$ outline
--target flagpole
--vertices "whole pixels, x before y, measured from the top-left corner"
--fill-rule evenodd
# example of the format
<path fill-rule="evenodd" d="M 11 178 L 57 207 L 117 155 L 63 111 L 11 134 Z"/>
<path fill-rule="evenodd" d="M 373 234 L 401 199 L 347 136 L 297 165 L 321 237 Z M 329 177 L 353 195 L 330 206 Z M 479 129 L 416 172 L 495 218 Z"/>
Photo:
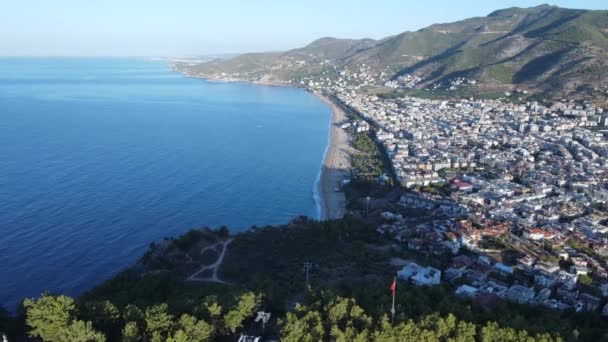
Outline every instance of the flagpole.
<path fill-rule="evenodd" d="M 391 317 L 391 324 L 393 324 L 394 323 L 395 307 L 396 286 L 396 277 L 394 277 L 394 281 L 393 284 L 395 284 L 393 292 L 392 300 Z"/>

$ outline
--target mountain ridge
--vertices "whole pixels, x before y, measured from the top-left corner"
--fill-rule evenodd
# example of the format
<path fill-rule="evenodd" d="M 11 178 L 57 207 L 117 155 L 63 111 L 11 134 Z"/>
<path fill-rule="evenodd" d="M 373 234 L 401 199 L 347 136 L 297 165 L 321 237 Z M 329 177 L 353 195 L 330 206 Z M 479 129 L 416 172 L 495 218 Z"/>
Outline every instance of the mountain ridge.
<path fill-rule="evenodd" d="M 505 91 L 521 88 L 537 94 L 555 98 L 568 96 L 605 99 L 608 94 L 608 78 L 600 76 L 608 65 L 608 11 L 571 9 L 548 5 L 527 8 L 514 7 L 495 11 L 484 17 L 474 17 L 450 23 L 439 23 L 414 31 L 407 31 L 381 39 L 344 39 L 329 37 L 320 38 L 303 47 L 282 52 L 244 54 L 232 59 L 192 65 L 175 65 L 177 69 L 190 75 L 209 78 L 229 78 L 253 81 L 265 81 L 304 85 L 311 81 L 338 80 L 341 75 L 364 72 L 373 76 L 364 86 L 381 87 L 403 75 L 413 75 L 422 79 L 415 88 L 426 88 L 448 85 L 452 79 L 461 77 L 476 80 L 475 87 L 482 91 Z"/>

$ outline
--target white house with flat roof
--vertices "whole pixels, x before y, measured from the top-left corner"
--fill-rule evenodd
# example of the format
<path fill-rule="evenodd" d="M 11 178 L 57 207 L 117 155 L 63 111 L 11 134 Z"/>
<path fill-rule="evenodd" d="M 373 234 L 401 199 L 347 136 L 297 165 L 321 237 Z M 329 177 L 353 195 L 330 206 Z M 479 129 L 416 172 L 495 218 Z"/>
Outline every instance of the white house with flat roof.
<path fill-rule="evenodd" d="M 436 285 L 440 284 L 441 280 L 441 270 L 431 267 L 423 267 L 413 262 L 405 266 L 401 270 L 397 272 L 397 276 L 401 279 L 406 280 L 410 280 L 414 285 L 419 286 L 429 286 Z"/>
<path fill-rule="evenodd" d="M 477 294 L 479 290 L 476 288 L 465 284 L 463 285 L 462 285 L 455 291 L 456 295 L 464 297 L 475 297 Z"/>

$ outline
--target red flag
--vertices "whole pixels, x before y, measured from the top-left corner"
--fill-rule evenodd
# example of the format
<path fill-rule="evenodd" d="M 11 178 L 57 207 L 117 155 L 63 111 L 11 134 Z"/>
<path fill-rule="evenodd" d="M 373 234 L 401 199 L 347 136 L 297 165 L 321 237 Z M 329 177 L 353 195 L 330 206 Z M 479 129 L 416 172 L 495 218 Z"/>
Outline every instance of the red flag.
<path fill-rule="evenodd" d="M 396 285 L 396 277 L 394 277 L 393 281 L 390 287 L 391 294 L 392 298 L 391 319 L 391 323 L 394 322 L 395 308 L 395 303 Z"/>

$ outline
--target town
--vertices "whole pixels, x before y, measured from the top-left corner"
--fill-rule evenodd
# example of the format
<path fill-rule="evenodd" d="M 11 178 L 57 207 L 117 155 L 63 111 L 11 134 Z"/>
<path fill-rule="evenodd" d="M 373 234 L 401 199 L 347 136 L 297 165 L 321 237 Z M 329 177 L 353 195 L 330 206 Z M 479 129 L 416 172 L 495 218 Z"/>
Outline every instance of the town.
<path fill-rule="evenodd" d="M 317 75 L 290 79 L 286 84 L 304 88 L 332 99 L 336 104 L 355 115 L 340 126 L 351 134 L 367 134 L 379 145 L 389 161 L 395 183 L 403 190 L 397 202 L 387 206 L 373 206 L 372 212 L 379 220 L 377 231 L 405 249 L 426 256 L 450 255 L 450 262 L 439 268 L 402 259 L 399 264 L 398 278 L 417 286 L 451 284 L 456 295 L 485 301 L 504 300 L 562 311 L 597 311 L 608 317 L 608 210 L 608 113 L 591 103 L 565 99 L 551 103 L 522 99 L 529 94 L 527 89 L 513 89 L 497 99 L 458 98 L 438 99 L 411 96 L 404 92 L 385 96 L 369 89 L 384 89 L 389 92 L 414 89 L 425 78 L 407 74 L 391 79 L 384 71 L 377 72 L 364 64 L 339 70 L 324 71 Z M 459 77 L 440 84 L 433 84 L 427 89 L 451 92 L 476 85 L 475 79 Z M 221 80 L 252 80 L 253 75 L 223 73 L 206 77 Z M 318 62 L 320 67 L 331 65 L 331 61 L 295 61 L 289 68 Z M 381 173 L 376 182 L 385 182 L 388 176 Z M 337 187 L 348 185 L 352 179 L 344 179 Z M 412 218 L 412 210 L 419 213 Z"/>
<path fill-rule="evenodd" d="M 311 80 L 305 83 L 308 88 L 332 94 L 336 100 L 359 114 L 360 118 L 346 124 L 359 132 L 374 128 L 375 139 L 385 150 L 398 183 L 412 192 L 400 196 L 399 204 L 405 208 L 437 209 L 446 218 L 420 224 L 397 212 L 386 211 L 380 214 L 386 222 L 378 227 L 378 232 L 392 237 L 407 248 L 428 255 L 449 253 L 454 256 L 450 265 L 443 270 L 411 263 L 398 272 L 398 277 L 418 285 L 433 285 L 445 281 L 453 284 L 456 295 L 471 297 L 496 297 L 524 304 L 540 305 L 554 310 L 601 311 L 608 317 L 608 304 L 601 307 L 608 295 L 608 251 L 606 202 L 608 198 L 607 180 L 608 176 L 608 117 L 600 107 L 563 100 L 546 106 L 534 101 L 516 103 L 511 101 L 466 99 L 450 100 L 432 100 L 406 96 L 388 99 L 361 91 L 361 85 L 374 84 L 374 75 L 361 68 L 358 73 L 345 73 L 336 82 L 326 79 L 320 82 Z M 391 88 L 411 88 L 422 79 L 408 75 L 386 83 Z M 462 84 L 474 84 L 474 80 L 459 79 L 447 85 L 451 90 Z M 361 79 L 350 87 L 353 77 Z"/>

